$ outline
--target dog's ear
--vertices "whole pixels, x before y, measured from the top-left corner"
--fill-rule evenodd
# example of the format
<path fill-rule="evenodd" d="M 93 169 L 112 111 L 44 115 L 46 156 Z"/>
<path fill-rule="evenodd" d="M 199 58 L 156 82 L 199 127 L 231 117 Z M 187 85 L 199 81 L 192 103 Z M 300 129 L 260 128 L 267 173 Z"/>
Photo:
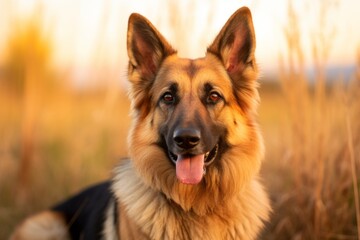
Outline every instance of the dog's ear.
<path fill-rule="evenodd" d="M 140 75 L 134 77 L 138 80 L 146 80 L 151 82 L 154 78 L 163 59 L 167 56 L 172 54 L 176 52 L 165 39 L 147 19 L 141 15 L 136 13 L 134 13 L 130 16 L 128 24 L 127 43 L 127 48 L 129 59 L 129 75 L 135 72 Z"/>
<path fill-rule="evenodd" d="M 174 54 L 176 52 L 165 39 L 147 19 L 139 14 L 134 13 L 130 16 L 128 24 L 127 43 L 127 47 L 129 59 L 128 72 L 128 76 L 131 86 L 129 93 L 132 100 L 132 105 L 139 114 L 140 117 L 144 117 L 150 112 L 150 102 L 151 96 L 149 95 L 149 91 L 155 79 L 157 73 L 163 60 L 168 56 Z"/>
<path fill-rule="evenodd" d="M 208 49 L 208 53 L 214 54 L 221 60 L 223 65 L 231 79 L 234 86 L 236 100 L 244 112 L 255 112 L 259 97 L 257 87 L 258 85 L 256 80 L 258 72 L 254 54 L 256 45 L 254 29 L 250 10 L 246 6 L 236 11 L 229 19 Z"/>
<path fill-rule="evenodd" d="M 235 81 L 239 79 L 248 66 L 255 67 L 255 60 L 254 56 L 255 46 L 256 46 L 254 29 L 250 10 L 246 7 L 242 7 L 231 16 L 208 49 L 208 52 L 215 54 L 222 60 L 224 66 L 231 78 Z"/>

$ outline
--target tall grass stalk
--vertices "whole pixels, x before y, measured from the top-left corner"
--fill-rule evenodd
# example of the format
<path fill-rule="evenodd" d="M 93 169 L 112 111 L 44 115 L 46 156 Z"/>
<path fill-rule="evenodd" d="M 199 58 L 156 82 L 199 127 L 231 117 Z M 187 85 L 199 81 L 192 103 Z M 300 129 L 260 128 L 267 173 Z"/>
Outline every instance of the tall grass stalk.
<path fill-rule="evenodd" d="M 350 117 L 349 106 L 347 109 L 346 120 L 347 132 L 348 142 L 349 158 L 351 166 L 351 172 L 353 187 L 356 216 L 357 230 L 358 239 L 360 239 L 360 202 L 359 187 L 358 183 L 360 179 L 360 176 L 357 175 L 357 166 L 355 157 L 354 142 L 351 123 Z M 357 62 L 357 66 L 355 75 L 354 80 L 356 85 L 355 89 L 360 90 L 360 47 L 358 51 Z M 347 107 L 349 105 L 348 101 L 347 103 Z M 360 111 L 359 108 L 358 111 Z M 359 138 L 358 141 L 360 141 Z"/>
<path fill-rule="evenodd" d="M 20 139 L 20 163 L 17 181 L 17 201 L 26 203 L 27 192 L 31 183 L 31 175 L 33 171 L 36 159 L 34 155 L 35 150 L 35 139 L 38 134 L 36 131 L 36 121 L 41 112 L 42 105 L 44 100 L 45 92 L 49 93 L 53 83 L 54 83 L 51 75 L 50 64 L 52 55 L 51 48 L 51 44 L 41 27 L 41 17 L 38 11 L 29 21 L 18 20 L 13 23 L 13 31 L 10 35 L 7 48 L 5 52 L 5 71 L 6 78 L 4 86 L 17 97 L 22 100 L 22 113 Z M 45 87 L 48 90 L 44 91 Z"/>
<path fill-rule="evenodd" d="M 359 238 L 360 240 L 360 211 L 359 190 L 358 181 L 359 177 L 357 175 L 356 170 L 355 155 L 354 151 L 353 138 L 351 129 L 351 125 L 348 115 L 346 118 L 347 131 L 348 139 L 349 156 L 351 167 L 351 173 L 353 185 L 354 197 L 356 215 L 357 229 L 358 240 Z"/>
<path fill-rule="evenodd" d="M 280 78 L 284 95 L 287 103 L 289 131 L 284 130 L 284 136 L 283 149 L 285 150 L 283 164 L 285 182 L 280 192 L 281 196 L 277 196 L 274 204 L 275 212 L 271 233 L 269 239 L 356 239 L 358 235 L 358 225 L 355 220 L 358 216 L 358 207 L 359 203 L 357 182 L 359 178 L 358 171 L 356 167 L 356 153 L 360 148 L 359 143 L 360 133 L 357 128 L 358 115 L 357 111 L 358 103 L 352 97 L 350 114 L 346 110 L 346 106 L 340 98 L 343 93 L 350 96 L 359 92 L 346 90 L 341 78 L 334 85 L 328 84 L 326 70 L 326 62 L 330 54 L 335 31 L 326 21 L 328 12 L 337 5 L 337 1 L 330 2 L 319 0 L 319 23 L 315 32 L 311 33 L 312 47 L 312 58 L 315 68 L 315 74 L 313 79 L 307 75 L 306 65 L 302 40 L 303 33 L 301 29 L 299 16 L 291 0 L 288 1 L 288 25 L 283 29 L 287 46 L 287 53 L 280 58 Z"/>

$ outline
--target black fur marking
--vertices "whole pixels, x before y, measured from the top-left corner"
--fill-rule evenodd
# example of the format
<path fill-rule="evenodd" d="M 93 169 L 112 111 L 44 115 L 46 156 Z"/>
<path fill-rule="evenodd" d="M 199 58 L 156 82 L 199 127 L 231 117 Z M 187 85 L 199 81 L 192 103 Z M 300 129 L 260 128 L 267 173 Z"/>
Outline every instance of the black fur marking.
<path fill-rule="evenodd" d="M 63 214 L 69 227 L 69 232 L 72 239 L 101 239 L 101 236 L 105 219 L 105 212 L 111 200 L 115 198 L 110 190 L 111 184 L 110 180 L 88 188 L 82 192 L 59 204 L 53 207 L 52 210 Z"/>
<path fill-rule="evenodd" d="M 210 94 L 210 92 L 213 88 L 212 84 L 208 83 L 205 83 L 204 86 L 204 91 L 206 94 L 206 96 L 209 92 Z"/>
<path fill-rule="evenodd" d="M 173 94 L 177 94 L 178 92 L 178 87 L 179 89 L 178 83 L 172 83 L 169 88 L 169 89 Z"/>
<path fill-rule="evenodd" d="M 191 79 L 193 78 L 198 71 L 199 69 L 199 67 L 194 64 L 194 60 L 190 60 L 189 65 L 185 67 L 185 71 L 186 71 L 190 78 Z"/>
<path fill-rule="evenodd" d="M 209 104 L 207 102 L 207 98 L 213 88 L 212 84 L 208 83 L 205 83 L 203 89 L 204 95 L 200 98 L 202 98 L 201 100 L 204 105 L 205 105 Z"/>
<path fill-rule="evenodd" d="M 167 144 L 166 143 L 165 137 L 160 133 L 158 134 L 161 136 L 160 140 L 155 144 L 162 149 L 164 153 L 167 157 L 172 164 L 173 162 L 170 157 L 169 155 L 170 151 L 168 148 Z"/>

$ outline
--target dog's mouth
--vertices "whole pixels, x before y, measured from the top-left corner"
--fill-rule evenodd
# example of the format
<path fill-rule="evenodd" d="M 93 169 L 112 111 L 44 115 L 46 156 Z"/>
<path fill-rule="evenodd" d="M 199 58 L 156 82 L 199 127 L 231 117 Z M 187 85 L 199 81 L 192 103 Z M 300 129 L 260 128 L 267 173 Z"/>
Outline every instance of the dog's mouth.
<path fill-rule="evenodd" d="M 169 151 L 169 157 L 171 161 L 175 164 L 176 168 L 176 174 L 179 181 L 186 184 L 198 184 L 202 179 L 206 172 L 206 167 L 213 163 L 216 158 L 218 154 L 219 144 L 216 144 L 214 148 L 210 151 L 203 154 L 196 155 L 186 154 L 181 154 L 177 155 Z"/>
<path fill-rule="evenodd" d="M 215 159 L 217 155 L 219 146 L 219 144 L 216 144 L 214 148 L 210 151 L 204 154 L 204 165 L 207 166 L 211 164 Z M 177 155 L 169 151 L 170 160 L 176 165 L 178 158 L 182 155 Z M 190 154 L 189 156 L 191 156 Z"/>

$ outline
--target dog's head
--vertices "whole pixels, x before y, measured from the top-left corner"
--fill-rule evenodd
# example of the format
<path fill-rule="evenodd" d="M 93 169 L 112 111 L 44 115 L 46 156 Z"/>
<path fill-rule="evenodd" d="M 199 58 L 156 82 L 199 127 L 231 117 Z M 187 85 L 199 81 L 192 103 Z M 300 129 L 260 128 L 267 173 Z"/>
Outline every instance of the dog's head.
<path fill-rule="evenodd" d="M 131 83 L 130 96 L 132 101 L 133 119 L 133 127 L 129 136 L 130 152 L 136 168 L 147 183 L 162 192 L 185 208 L 193 208 L 195 200 L 201 198 L 201 194 L 210 193 L 214 199 L 237 192 L 245 182 L 249 182 L 258 170 L 262 152 L 262 142 L 257 130 L 254 115 L 258 99 L 257 84 L 257 68 L 254 55 L 255 47 L 255 36 L 250 12 L 248 8 L 241 8 L 232 15 L 208 49 L 205 57 L 196 59 L 179 58 L 176 52 L 148 20 L 138 14 L 132 14 L 129 20 L 128 31 L 129 79 Z"/>

